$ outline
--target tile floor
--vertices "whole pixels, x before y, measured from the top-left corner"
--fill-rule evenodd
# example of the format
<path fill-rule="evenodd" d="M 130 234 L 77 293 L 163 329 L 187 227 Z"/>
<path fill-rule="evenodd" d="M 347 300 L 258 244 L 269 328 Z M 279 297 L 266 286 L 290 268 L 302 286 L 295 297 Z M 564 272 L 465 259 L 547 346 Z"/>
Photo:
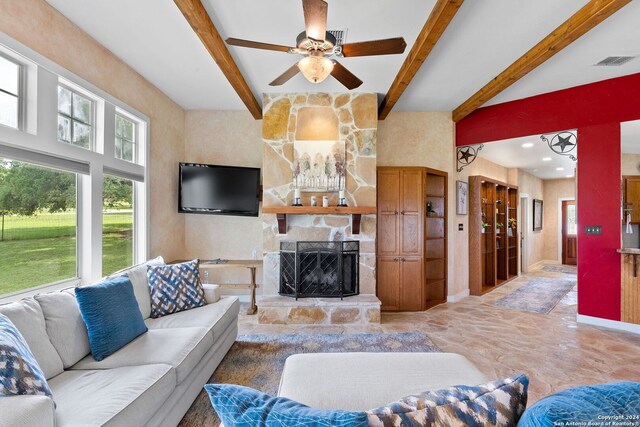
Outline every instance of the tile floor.
<path fill-rule="evenodd" d="M 414 313 L 383 313 L 380 325 L 365 326 L 303 325 L 258 325 L 256 316 L 241 315 L 239 321 L 240 334 L 259 333 L 271 334 L 292 333 L 361 333 L 423 331 L 442 351 L 463 354 L 490 378 L 498 378 L 522 372 L 530 376 L 529 402 L 532 403 L 555 391 L 572 386 L 625 380 L 640 381 L 640 335 L 575 323 L 577 292 L 573 290 L 547 315 L 524 312 L 493 306 L 492 302 L 522 286 L 534 277 L 567 277 L 563 274 L 537 271 L 521 277 L 481 297 L 472 296 L 453 304 L 447 303 L 424 312 Z"/>

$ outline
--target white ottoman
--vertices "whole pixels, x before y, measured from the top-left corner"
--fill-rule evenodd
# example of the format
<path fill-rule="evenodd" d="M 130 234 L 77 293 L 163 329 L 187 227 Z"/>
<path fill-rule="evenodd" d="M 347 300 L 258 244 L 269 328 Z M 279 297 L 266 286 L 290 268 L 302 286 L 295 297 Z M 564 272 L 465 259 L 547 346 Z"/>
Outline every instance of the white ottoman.
<path fill-rule="evenodd" d="M 339 409 L 355 411 L 369 410 L 390 403 L 408 395 L 459 385 L 476 385 L 489 381 L 468 359 L 458 354 L 450 353 L 310 353 L 290 356 L 286 361 L 281 379 L 278 395 L 288 398 L 318 409 Z"/>

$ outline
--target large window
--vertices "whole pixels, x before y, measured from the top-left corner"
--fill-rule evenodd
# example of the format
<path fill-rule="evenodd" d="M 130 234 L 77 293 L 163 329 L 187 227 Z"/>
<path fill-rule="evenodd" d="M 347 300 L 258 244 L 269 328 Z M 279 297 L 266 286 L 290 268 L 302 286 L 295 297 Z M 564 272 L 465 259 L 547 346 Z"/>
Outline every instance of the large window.
<path fill-rule="evenodd" d="M 70 88 L 60 85 L 58 88 L 58 141 L 81 147 L 87 149 L 93 149 L 93 130 L 94 102 L 87 97 Z"/>
<path fill-rule="evenodd" d="M 102 275 L 105 276 L 132 265 L 134 261 L 134 216 L 133 181 L 109 175 L 105 175 L 103 181 L 103 209 L 102 258 Z"/>
<path fill-rule="evenodd" d="M 20 65 L 0 55 L 0 124 L 15 128 L 19 128 L 20 120 L 20 73 L 21 69 Z"/>
<path fill-rule="evenodd" d="M 116 114 L 115 119 L 115 156 L 116 158 L 132 162 L 136 162 L 136 146 L 137 124 L 133 121 L 125 117 L 120 114 Z"/>
<path fill-rule="evenodd" d="M 76 174 L 42 167 L 27 163 L 0 158 L 0 259 L 2 263 L 0 270 L 0 294 L 12 293 L 41 285 L 77 277 L 77 254 Z"/>

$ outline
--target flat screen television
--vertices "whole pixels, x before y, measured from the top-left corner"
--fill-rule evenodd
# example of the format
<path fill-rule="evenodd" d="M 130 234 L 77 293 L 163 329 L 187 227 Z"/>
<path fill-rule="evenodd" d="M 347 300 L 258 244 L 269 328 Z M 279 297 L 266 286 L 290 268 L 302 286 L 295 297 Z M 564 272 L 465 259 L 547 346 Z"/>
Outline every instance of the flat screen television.
<path fill-rule="evenodd" d="M 179 202 L 178 211 L 182 213 L 214 214 L 257 217 L 259 213 L 260 168 L 253 168 L 187 163 L 179 163 Z"/>

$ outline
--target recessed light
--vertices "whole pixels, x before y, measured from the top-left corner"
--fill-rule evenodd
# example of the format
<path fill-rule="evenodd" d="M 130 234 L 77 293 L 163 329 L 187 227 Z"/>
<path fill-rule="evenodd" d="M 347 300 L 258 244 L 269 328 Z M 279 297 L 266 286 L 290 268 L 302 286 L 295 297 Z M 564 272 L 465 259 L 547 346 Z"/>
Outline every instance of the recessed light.
<path fill-rule="evenodd" d="M 549 161 L 553 160 L 549 157 L 546 157 L 542 158 L 542 161 Z"/>
<path fill-rule="evenodd" d="M 522 144 L 522 147 L 525 148 L 529 148 L 534 146 L 534 144 L 532 143 L 526 143 Z"/>
<path fill-rule="evenodd" d="M 556 167 L 556 171 L 562 171 L 565 169 L 562 167 Z"/>

